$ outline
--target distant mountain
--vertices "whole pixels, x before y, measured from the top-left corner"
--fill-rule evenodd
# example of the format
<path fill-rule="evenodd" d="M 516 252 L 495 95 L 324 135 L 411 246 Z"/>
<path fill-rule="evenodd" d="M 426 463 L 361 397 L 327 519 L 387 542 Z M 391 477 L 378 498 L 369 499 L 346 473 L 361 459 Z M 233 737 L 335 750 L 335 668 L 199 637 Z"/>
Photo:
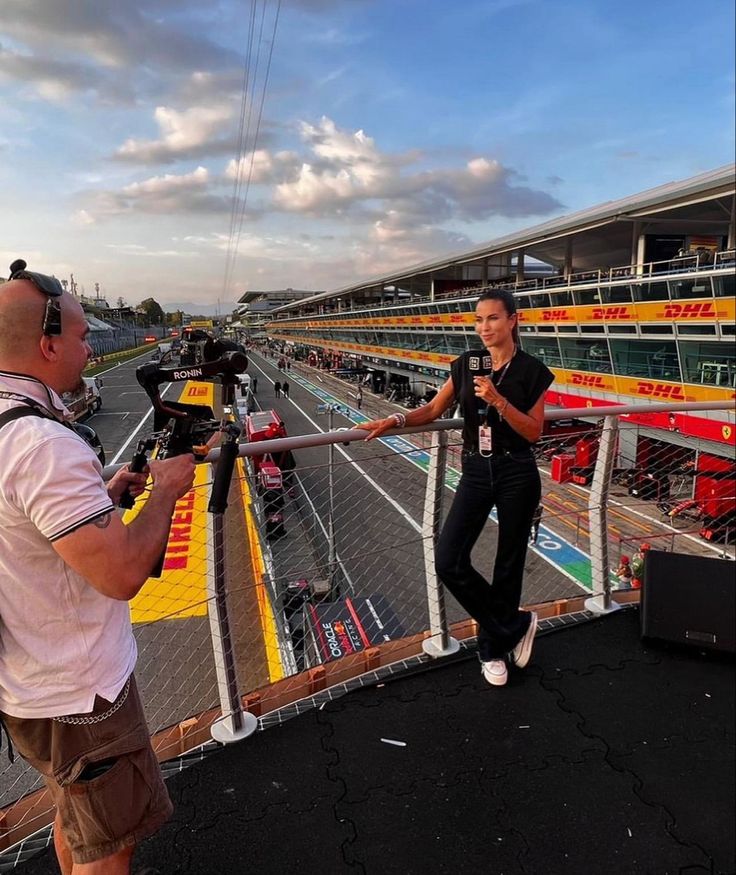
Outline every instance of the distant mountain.
<path fill-rule="evenodd" d="M 161 306 L 165 312 L 175 312 L 179 310 L 183 311 L 185 314 L 212 317 L 218 315 L 230 315 L 236 308 L 236 303 L 232 302 L 224 302 L 222 301 L 218 304 L 204 304 L 188 302 L 161 302 Z"/>

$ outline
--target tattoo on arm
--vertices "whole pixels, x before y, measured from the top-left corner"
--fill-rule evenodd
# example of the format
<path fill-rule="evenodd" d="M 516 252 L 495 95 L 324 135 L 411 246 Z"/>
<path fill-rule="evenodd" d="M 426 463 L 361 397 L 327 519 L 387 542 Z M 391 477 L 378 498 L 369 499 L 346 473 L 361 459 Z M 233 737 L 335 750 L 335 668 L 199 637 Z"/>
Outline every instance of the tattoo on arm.
<path fill-rule="evenodd" d="M 93 524 L 97 527 L 101 529 L 107 528 L 110 523 L 113 515 L 109 512 L 93 520 Z"/>

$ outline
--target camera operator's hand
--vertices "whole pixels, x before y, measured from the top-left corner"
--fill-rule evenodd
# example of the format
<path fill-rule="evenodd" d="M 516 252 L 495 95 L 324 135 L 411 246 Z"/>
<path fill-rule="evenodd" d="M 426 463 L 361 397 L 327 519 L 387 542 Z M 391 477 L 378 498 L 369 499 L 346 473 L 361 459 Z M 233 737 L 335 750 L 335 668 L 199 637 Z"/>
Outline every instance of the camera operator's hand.
<path fill-rule="evenodd" d="M 119 505 L 121 497 L 128 488 L 131 497 L 136 498 L 143 493 L 146 485 L 148 474 L 148 467 L 146 467 L 142 473 L 134 473 L 129 471 L 129 466 L 127 465 L 118 470 L 108 483 L 107 490 L 109 496 L 114 505 Z"/>
<path fill-rule="evenodd" d="M 150 473 L 153 481 L 153 491 L 161 490 L 173 495 L 178 499 L 184 496 L 192 488 L 195 472 L 195 463 L 193 454 L 185 454 L 162 460 L 153 460 L 149 462 Z"/>

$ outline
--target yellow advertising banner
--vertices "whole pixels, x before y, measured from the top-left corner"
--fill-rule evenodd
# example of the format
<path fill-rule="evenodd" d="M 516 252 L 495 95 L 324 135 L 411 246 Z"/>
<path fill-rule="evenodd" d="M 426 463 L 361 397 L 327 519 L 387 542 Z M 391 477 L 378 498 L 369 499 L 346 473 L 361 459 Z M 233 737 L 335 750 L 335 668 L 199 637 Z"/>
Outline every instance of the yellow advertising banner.
<path fill-rule="evenodd" d="M 564 386 L 629 396 L 637 400 L 660 401 L 680 401 L 684 402 L 703 401 L 732 401 L 736 394 L 733 389 L 642 378 L 619 376 L 555 368 L 551 368 L 555 376 L 555 386 L 560 387 Z"/>
<path fill-rule="evenodd" d="M 733 322 L 736 317 L 736 300 L 732 298 L 709 298 L 693 300 L 650 302 L 640 302 L 633 304 L 589 305 L 520 310 L 520 322 L 530 324 L 558 324 L 611 323 L 634 324 L 638 322 L 670 322 L 683 320 L 704 322 L 727 321 Z"/>
<path fill-rule="evenodd" d="M 197 465 L 193 489 L 176 503 L 161 578 L 149 578 L 139 594 L 130 602 L 132 623 L 143 623 L 166 619 L 177 619 L 207 615 L 207 596 L 206 585 L 208 540 L 207 535 L 207 506 L 209 495 L 210 470 L 208 465 Z M 212 383 L 186 382 L 178 401 L 211 406 L 214 402 L 214 387 Z M 137 500 L 134 508 L 124 513 L 123 521 L 128 524 L 138 514 L 145 503 L 145 494 Z"/>
<path fill-rule="evenodd" d="M 329 341 L 310 337 L 298 340 L 313 347 L 325 348 L 330 350 L 357 353 L 368 356 L 383 357 L 389 357 L 398 361 L 411 362 L 432 365 L 441 365 L 448 366 L 457 357 L 453 355 L 433 353 L 418 350 L 409 350 L 335 341 Z M 288 341 L 295 341 L 294 337 L 289 335 L 271 334 L 273 338 Z"/>
<path fill-rule="evenodd" d="M 732 322 L 736 320 L 736 299 L 723 297 L 675 301 L 645 302 L 622 304 L 569 306 L 519 310 L 519 321 L 528 324 L 559 324 L 611 323 L 632 324 L 639 322 L 669 322 L 683 320 L 705 322 L 725 321 Z M 475 319 L 474 311 L 437 314 L 424 313 L 408 316 L 390 316 L 367 318 L 331 318 L 273 323 L 269 327 L 275 330 L 290 329 L 322 330 L 336 328 L 364 329 L 369 328 L 420 328 L 438 326 L 473 326 Z"/>

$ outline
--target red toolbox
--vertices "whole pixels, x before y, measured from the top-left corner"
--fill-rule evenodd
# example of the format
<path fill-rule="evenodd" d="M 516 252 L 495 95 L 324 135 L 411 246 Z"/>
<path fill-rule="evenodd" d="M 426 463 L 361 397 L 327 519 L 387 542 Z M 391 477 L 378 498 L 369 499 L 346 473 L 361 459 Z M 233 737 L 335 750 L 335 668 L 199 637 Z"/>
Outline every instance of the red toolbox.
<path fill-rule="evenodd" d="M 551 476 L 554 481 L 560 483 L 564 483 L 569 482 L 572 478 L 571 469 L 576 458 L 571 454 L 560 454 L 552 456 L 551 465 Z"/>

